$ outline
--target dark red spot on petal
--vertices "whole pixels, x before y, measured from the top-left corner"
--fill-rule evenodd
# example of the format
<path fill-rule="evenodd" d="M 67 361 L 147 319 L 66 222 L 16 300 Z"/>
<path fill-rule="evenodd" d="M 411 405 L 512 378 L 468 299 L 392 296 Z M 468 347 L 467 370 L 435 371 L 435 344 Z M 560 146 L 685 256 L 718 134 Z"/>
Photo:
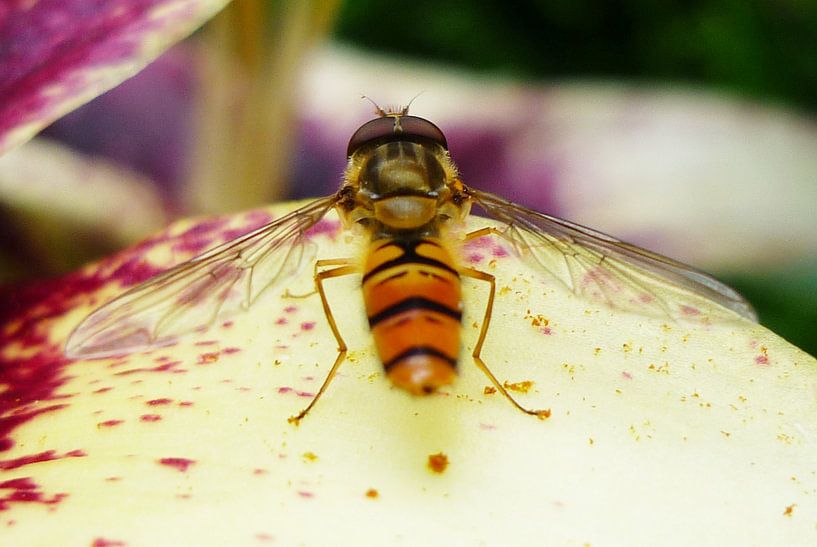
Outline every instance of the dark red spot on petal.
<path fill-rule="evenodd" d="M 692 306 L 687 305 L 683 305 L 682 307 L 681 305 L 681 312 L 685 315 L 691 316 L 695 316 L 700 315 L 701 311 L 697 308 Z"/>
<path fill-rule="evenodd" d="M 0 483 L 0 511 L 8 510 L 12 503 L 25 503 L 29 504 L 34 503 L 45 505 L 54 505 L 58 503 L 68 495 L 65 493 L 58 493 L 48 497 L 30 477 L 22 477 L 5 481 Z"/>
<path fill-rule="evenodd" d="M 340 222 L 331 220 L 323 219 L 306 231 L 306 237 L 313 237 L 319 235 L 326 235 L 332 238 L 337 235 L 340 228 Z"/>
<path fill-rule="evenodd" d="M 508 252 L 504 247 L 500 246 L 496 246 L 492 248 L 491 252 L 492 256 L 493 256 L 497 258 L 503 258 L 509 256 Z"/>
<path fill-rule="evenodd" d="M 152 367 L 142 367 L 121 371 L 114 374 L 117 376 L 125 376 L 145 372 L 170 372 L 175 374 L 186 373 L 187 369 L 182 369 L 176 368 L 183 362 L 179 361 L 171 361 Z"/>
<path fill-rule="evenodd" d="M 91 543 L 92 547 L 124 547 L 127 545 L 126 542 L 122 541 L 103 538 L 99 538 L 95 538 L 92 544 Z"/>
<path fill-rule="evenodd" d="M 157 460 L 160 464 L 174 468 L 181 472 L 186 472 L 189 467 L 196 463 L 195 460 L 190 459 L 186 458 L 176 457 L 167 457 Z"/>
<path fill-rule="evenodd" d="M 54 450 L 49 450 L 38 453 L 7 460 L 0 460 L 0 470 L 9 470 L 19 468 L 27 465 L 71 457 L 83 457 L 87 455 L 83 450 L 73 450 L 59 456 Z"/>

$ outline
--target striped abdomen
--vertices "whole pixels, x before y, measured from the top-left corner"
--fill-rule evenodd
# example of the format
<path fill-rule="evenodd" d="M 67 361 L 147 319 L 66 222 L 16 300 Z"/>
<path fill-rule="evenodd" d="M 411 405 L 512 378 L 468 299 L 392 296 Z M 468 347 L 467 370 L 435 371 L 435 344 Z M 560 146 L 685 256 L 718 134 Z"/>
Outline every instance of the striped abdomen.
<path fill-rule="evenodd" d="M 374 241 L 370 248 L 363 276 L 363 292 L 366 310 L 377 350 L 388 376 L 395 385 L 415 394 L 426 394 L 452 382 L 456 374 L 456 362 L 460 345 L 460 327 L 462 304 L 459 277 L 450 254 L 435 238 L 411 240 L 388 239 Z"/>

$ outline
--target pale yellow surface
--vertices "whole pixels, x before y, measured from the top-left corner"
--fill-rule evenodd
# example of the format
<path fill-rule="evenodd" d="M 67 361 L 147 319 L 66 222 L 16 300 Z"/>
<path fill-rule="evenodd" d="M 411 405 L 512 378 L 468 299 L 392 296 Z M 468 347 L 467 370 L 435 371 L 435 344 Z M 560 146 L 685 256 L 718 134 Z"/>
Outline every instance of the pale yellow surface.
<path fill-rule="evenodd" d="M 315 296 L 295 301 L 280 298 L 285 287 L 297 293 L 310 290 L 310 270 L 305 268 L 300 279 L 265 294 L 249 312 L 233 318 L 234 325 L 192 337 L 177 346 L 130 357 L 129 364 L 109 369 L 113 360 L 77 361 L 67 371 L 74 377 L 60 391 L 77 394 L 65 411 L 44 415 L 13 433 L 18 445 L 4 459 L 51 449 L 61 453 L 80 448 L 89 455 L 26 466 L 0 474 L 0 481 L 29 476 L 48 494 L 64 492 L 70 495 L 51 510 L 38 504 L 14 504 L 0 515 L 0 536 L 4 545 L 89 545 L 98 537 L 134 545 L 808 545 L 817 543 L 817 362 L 766 329 L 744 321 L 718 325 L 680 324 L 618 313 L 589 304 L 511 258 L 476 264 L 498 277 L 498 297 L 483 357 L 502 380 L 535 382 L 532 392 L 517 395 L 522 404 L 553 409 L 546 422 L 520 413 L 498 394 L 484 395 L 488 382 L 470 359 L 487 292 L 485 285 L 465 280 L 464 346 L 460 361 L 461 377 L 448 394 L 416 399 L 389 386 L 372 351 L 356 276 L 329 281 L 329 297 L 351 351 L 329 391 L 297 428 L 286 421 L 310 400 L 296 391 L 315 392 L 335 356 L 335 344 Z M 179 374 L 145 371 L 116 376 L 117 371 L 156 366 L 155 357 L 182 361 Z M 52 324 L 54 337 L 64 337 L 90 309 L 77 309 Z M 348 256 L 352 248 L 321 235 L 319 257 Z M 429 454 L 446 453 L 450 465 L 439 475 L 426 467 Z M 185 471 L 157 462 L 168 457 L 195 460 Z M 140 421 L 144 414 L 161 414 L 160 422 Z M 125 420 L 112 428 L 97 425 L 107 420 Z M 148 400 L 171 399 L 169 404 L 149 405 Z"/>

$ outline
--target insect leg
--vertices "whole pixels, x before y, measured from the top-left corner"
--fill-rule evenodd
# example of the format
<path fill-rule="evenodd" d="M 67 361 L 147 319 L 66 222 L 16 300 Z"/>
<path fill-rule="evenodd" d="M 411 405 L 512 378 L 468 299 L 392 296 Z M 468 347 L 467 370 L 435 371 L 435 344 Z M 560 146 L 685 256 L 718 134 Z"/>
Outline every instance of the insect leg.
<path fill-rule="evenodd" d="M 328 259 L 316 261 L 314 277 L 316 289 L 321 298 L 324 313 L 331 330 L 338 344 L 338 354 L 335 361 L 318 391 L 306 408 L 296 415 L 289 418 L 289 422 L 297 425 L 313 407 L 325 391 L 333 378 L 339 366 L 345 358 L 347 351 L 347 347 L 338 329 L 323 287 L 323 280 L 331 278 L 358 273 L 358 266 L 347 259 Z M 339 267 L 319 272 L 317 270 L 322 266 L 335 265 Z"/>
<path fill-rule="evenodd" d="M 464 241 L 468 241 L 482 237 L 493 235 L 500 238 L 513 247 L 513 249 L 518 253 L 522 255 L 527 248 L 523 242 L 518 239 L 513 237 L 509 232 L 516 229 L 513 225 L 509 224 L 502 229 L 494 227 L 485 227 L 467 233 L 464 237 Z"/>
<path fill-rule="evenodd" d="M 318 269 L 322 267 L 335 265 L 336 266 L 349 265 L 353 263 L 352 259 L 342 258 L 335 259 L 322 259 L 316 261 L 313 270 L 313 279 L 317 279 Z M 294 299 L 300 299 L 310 297 L 318 292 L 317 288 L 309 292 L 302 294 L 295 294 L 286 289 L 283 295 L 283 298 Z"/>
<path fill-rule="evenodd" d="M 472 231 L 464 235 L 465 241 L 477 238 L 490 235 L 495 235 L 507 239 L 505 232 L 494 227 L 485 227 Z"/>
<path fill-rule="evenodd" d="M 499 392 L 503 395 L 518 409 L 527 414 L 534 415 L 541 419 L 545 419 L 549 417 L 551 413 L 550 409 L 540 410 L 535 410 L 526 408 L 516 401 L 502 384 L 498 380 L 488 367 L 481 357 L 481 353 L 490 322 L 492 313 L 495 293 L 495 276 L 472 268 L 465 268 L 460 271 L 460 274 L 474 279 L 488 282 L 490 285 L 490 290 L 487 304 L 479 335 L 472 354 L 473 359 L 482 372 L 487 376 Z"/>

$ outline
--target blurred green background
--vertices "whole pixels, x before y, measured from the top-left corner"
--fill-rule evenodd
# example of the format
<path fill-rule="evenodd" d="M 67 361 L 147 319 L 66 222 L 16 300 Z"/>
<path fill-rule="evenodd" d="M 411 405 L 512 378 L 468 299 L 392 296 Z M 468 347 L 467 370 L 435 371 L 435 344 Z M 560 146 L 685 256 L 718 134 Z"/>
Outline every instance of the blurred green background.
<path fill-rule="evenodd" d="M 531 78 L 577 77 L 694 83 L 751 97 L 796 105 L 814 112 L 817 107 L 817 2 L 792 0 L 762 1 L 721 0 L 687 1 L 620 0 L 604 1 L 525 1 L 511 4 L 497 0 L 469 2 L 417 0 L 406 4 L 371 0 L 348 0 L 342 3 L 334 34 L 337 39 L 374 50 L 452 63 L 473 69 Z"/>
<path fill-rule="evenodd" d="M 406 4 L 371 0 L 346 0 L 341 6 L 334 33 L 337 40 L 375 51 L 443 62 L 479 71 L 540 80 L 557 79 L 623 79 L 631 82 L 692 84 L 767 103 L 785 105 L 813 115 L 817 109 L 817 2 L 790 0 L 764 1 L 718 0 L 688 1 L 619 0 L 609 1 L 532 1 L 511 3 L 495 0 L 472 2 L 418 0 Z M 720 277 L 743 293 L 757 307 L 762 323 L 813 355 L 817 355 L 817 257 L 803 257 L 803 262 L 760 277 L 747 273 Z"/>

